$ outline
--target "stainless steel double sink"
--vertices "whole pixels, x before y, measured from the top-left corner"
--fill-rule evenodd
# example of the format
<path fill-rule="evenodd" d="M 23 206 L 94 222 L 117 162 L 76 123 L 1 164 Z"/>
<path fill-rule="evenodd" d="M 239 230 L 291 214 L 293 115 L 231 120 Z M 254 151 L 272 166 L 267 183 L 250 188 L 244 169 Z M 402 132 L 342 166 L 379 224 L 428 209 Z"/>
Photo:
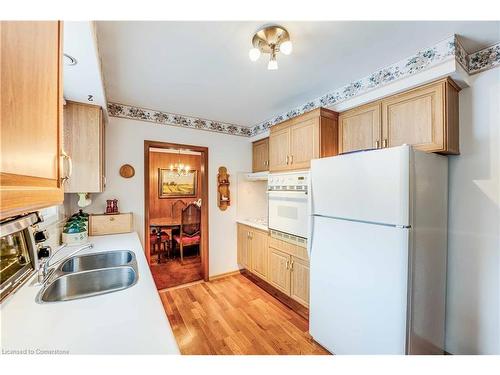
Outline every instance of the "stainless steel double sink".
<path fill-rule="evenodd" d="M 37 295 L 37 302 L 42 303 L 59 302 L 91 297 L 123 290 L 129 288 L 137 283 L 138 277 L 137 261 L 134 253 L 128 250 L 118 250 L 71 257 L 63 262 L 51 273 L 43 287 Z"/>

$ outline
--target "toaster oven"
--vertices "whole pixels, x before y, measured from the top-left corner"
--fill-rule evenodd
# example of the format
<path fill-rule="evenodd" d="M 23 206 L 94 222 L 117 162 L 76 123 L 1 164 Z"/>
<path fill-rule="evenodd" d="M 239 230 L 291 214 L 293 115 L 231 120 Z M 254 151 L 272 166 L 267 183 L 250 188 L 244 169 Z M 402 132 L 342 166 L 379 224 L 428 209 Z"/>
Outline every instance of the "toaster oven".
<path fill-rule="evenodd" d="M 0 224 L 0 301 L 12 293 L 18 288 L 32 275 L 37 271 L 39 267 L 36 242 L 41 242 L 46 239 L 46 233 L 37 231 L 35 225 L 42 220 L 37 213 L 31 213 L 29 214 L 4 220 Z"/>

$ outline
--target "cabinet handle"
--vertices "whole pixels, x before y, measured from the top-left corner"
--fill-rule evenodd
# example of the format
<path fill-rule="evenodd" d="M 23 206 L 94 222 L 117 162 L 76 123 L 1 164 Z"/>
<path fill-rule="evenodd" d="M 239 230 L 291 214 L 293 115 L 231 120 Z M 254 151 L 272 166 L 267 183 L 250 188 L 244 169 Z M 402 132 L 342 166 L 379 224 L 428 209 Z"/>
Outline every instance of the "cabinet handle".
<path fill-rule="evenodd" d="M 286 263 L 286 268 L 288 271 L 289 267 L 289 260 L 287 260 Z"/>
<path fill-rule="evenodd" d="M 378 140 L 376 140 L 376 148 L 378 149 L 380 146 L 380 141 Z"/>
<path fill-rule="evenodd" d="M 292 260 L 290 264 L 290 270 L 293 271 L 293 269 L 294 261 Z"/>
<path fill-rule="evenodd" d="M 383 143 L 383 148 L 386 148 L 388 143 L 386 138 L 385 140 L 384 138 Z"/>
<path fill-rule="evenodd" d="M 67 172 L 65 176 L 61 178 L 62 183 L 66 182 L 71 176 L 72 174 L 72 162 L 71 158 L 66 152 L 62 151 L 61 154 L 62 158 L 65 160 L 67 160 L 67 166 L 68 164 L 67 171 Z"/>
<path fill-rule="evenodd" d="M 293 155 L 291 155 L 290 158 L 290 164 L 293 164 Z"/>
<path fill-rule="evenodd" d="M 287 154 L 286 159 L 286 165 L 289 165 L 289 157 Z"/>

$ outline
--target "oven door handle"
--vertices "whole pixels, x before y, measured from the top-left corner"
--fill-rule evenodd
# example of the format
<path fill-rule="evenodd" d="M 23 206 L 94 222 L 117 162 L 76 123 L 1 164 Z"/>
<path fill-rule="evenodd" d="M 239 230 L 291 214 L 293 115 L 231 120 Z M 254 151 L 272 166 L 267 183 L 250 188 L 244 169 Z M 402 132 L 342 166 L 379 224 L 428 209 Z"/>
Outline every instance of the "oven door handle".
<path fill-rule="evenodd" d="M 301 191 L 292 191 L 294 190 L 287 191 L 281 190 L 283 191 L 267 191 L 267 193 L 269 196 L 274 195 L 274 197 L 281 198 L 287 197 L 287 196 L 291 197 L 295 197 L 298 195 L 302 195 L 307 196 L 308 194 L 309 193 L 305 190 Z"/>

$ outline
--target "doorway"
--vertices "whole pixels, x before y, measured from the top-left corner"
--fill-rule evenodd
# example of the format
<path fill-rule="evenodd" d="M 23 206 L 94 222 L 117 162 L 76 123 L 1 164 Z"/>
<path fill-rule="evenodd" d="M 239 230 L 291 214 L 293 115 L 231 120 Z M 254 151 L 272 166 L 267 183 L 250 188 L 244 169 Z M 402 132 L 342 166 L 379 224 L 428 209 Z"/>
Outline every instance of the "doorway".
<path fill-rule="evenodd" d="M 199 146 L 151 141 L 144 141 L 145 174 L 144 186 L 145 198 L 145 243 L 146 255 L 157 289 L 161 290 L 200 280 L 208 281 L 208 256 L 209 252 L 208 231 L 208 148 Z"/>

